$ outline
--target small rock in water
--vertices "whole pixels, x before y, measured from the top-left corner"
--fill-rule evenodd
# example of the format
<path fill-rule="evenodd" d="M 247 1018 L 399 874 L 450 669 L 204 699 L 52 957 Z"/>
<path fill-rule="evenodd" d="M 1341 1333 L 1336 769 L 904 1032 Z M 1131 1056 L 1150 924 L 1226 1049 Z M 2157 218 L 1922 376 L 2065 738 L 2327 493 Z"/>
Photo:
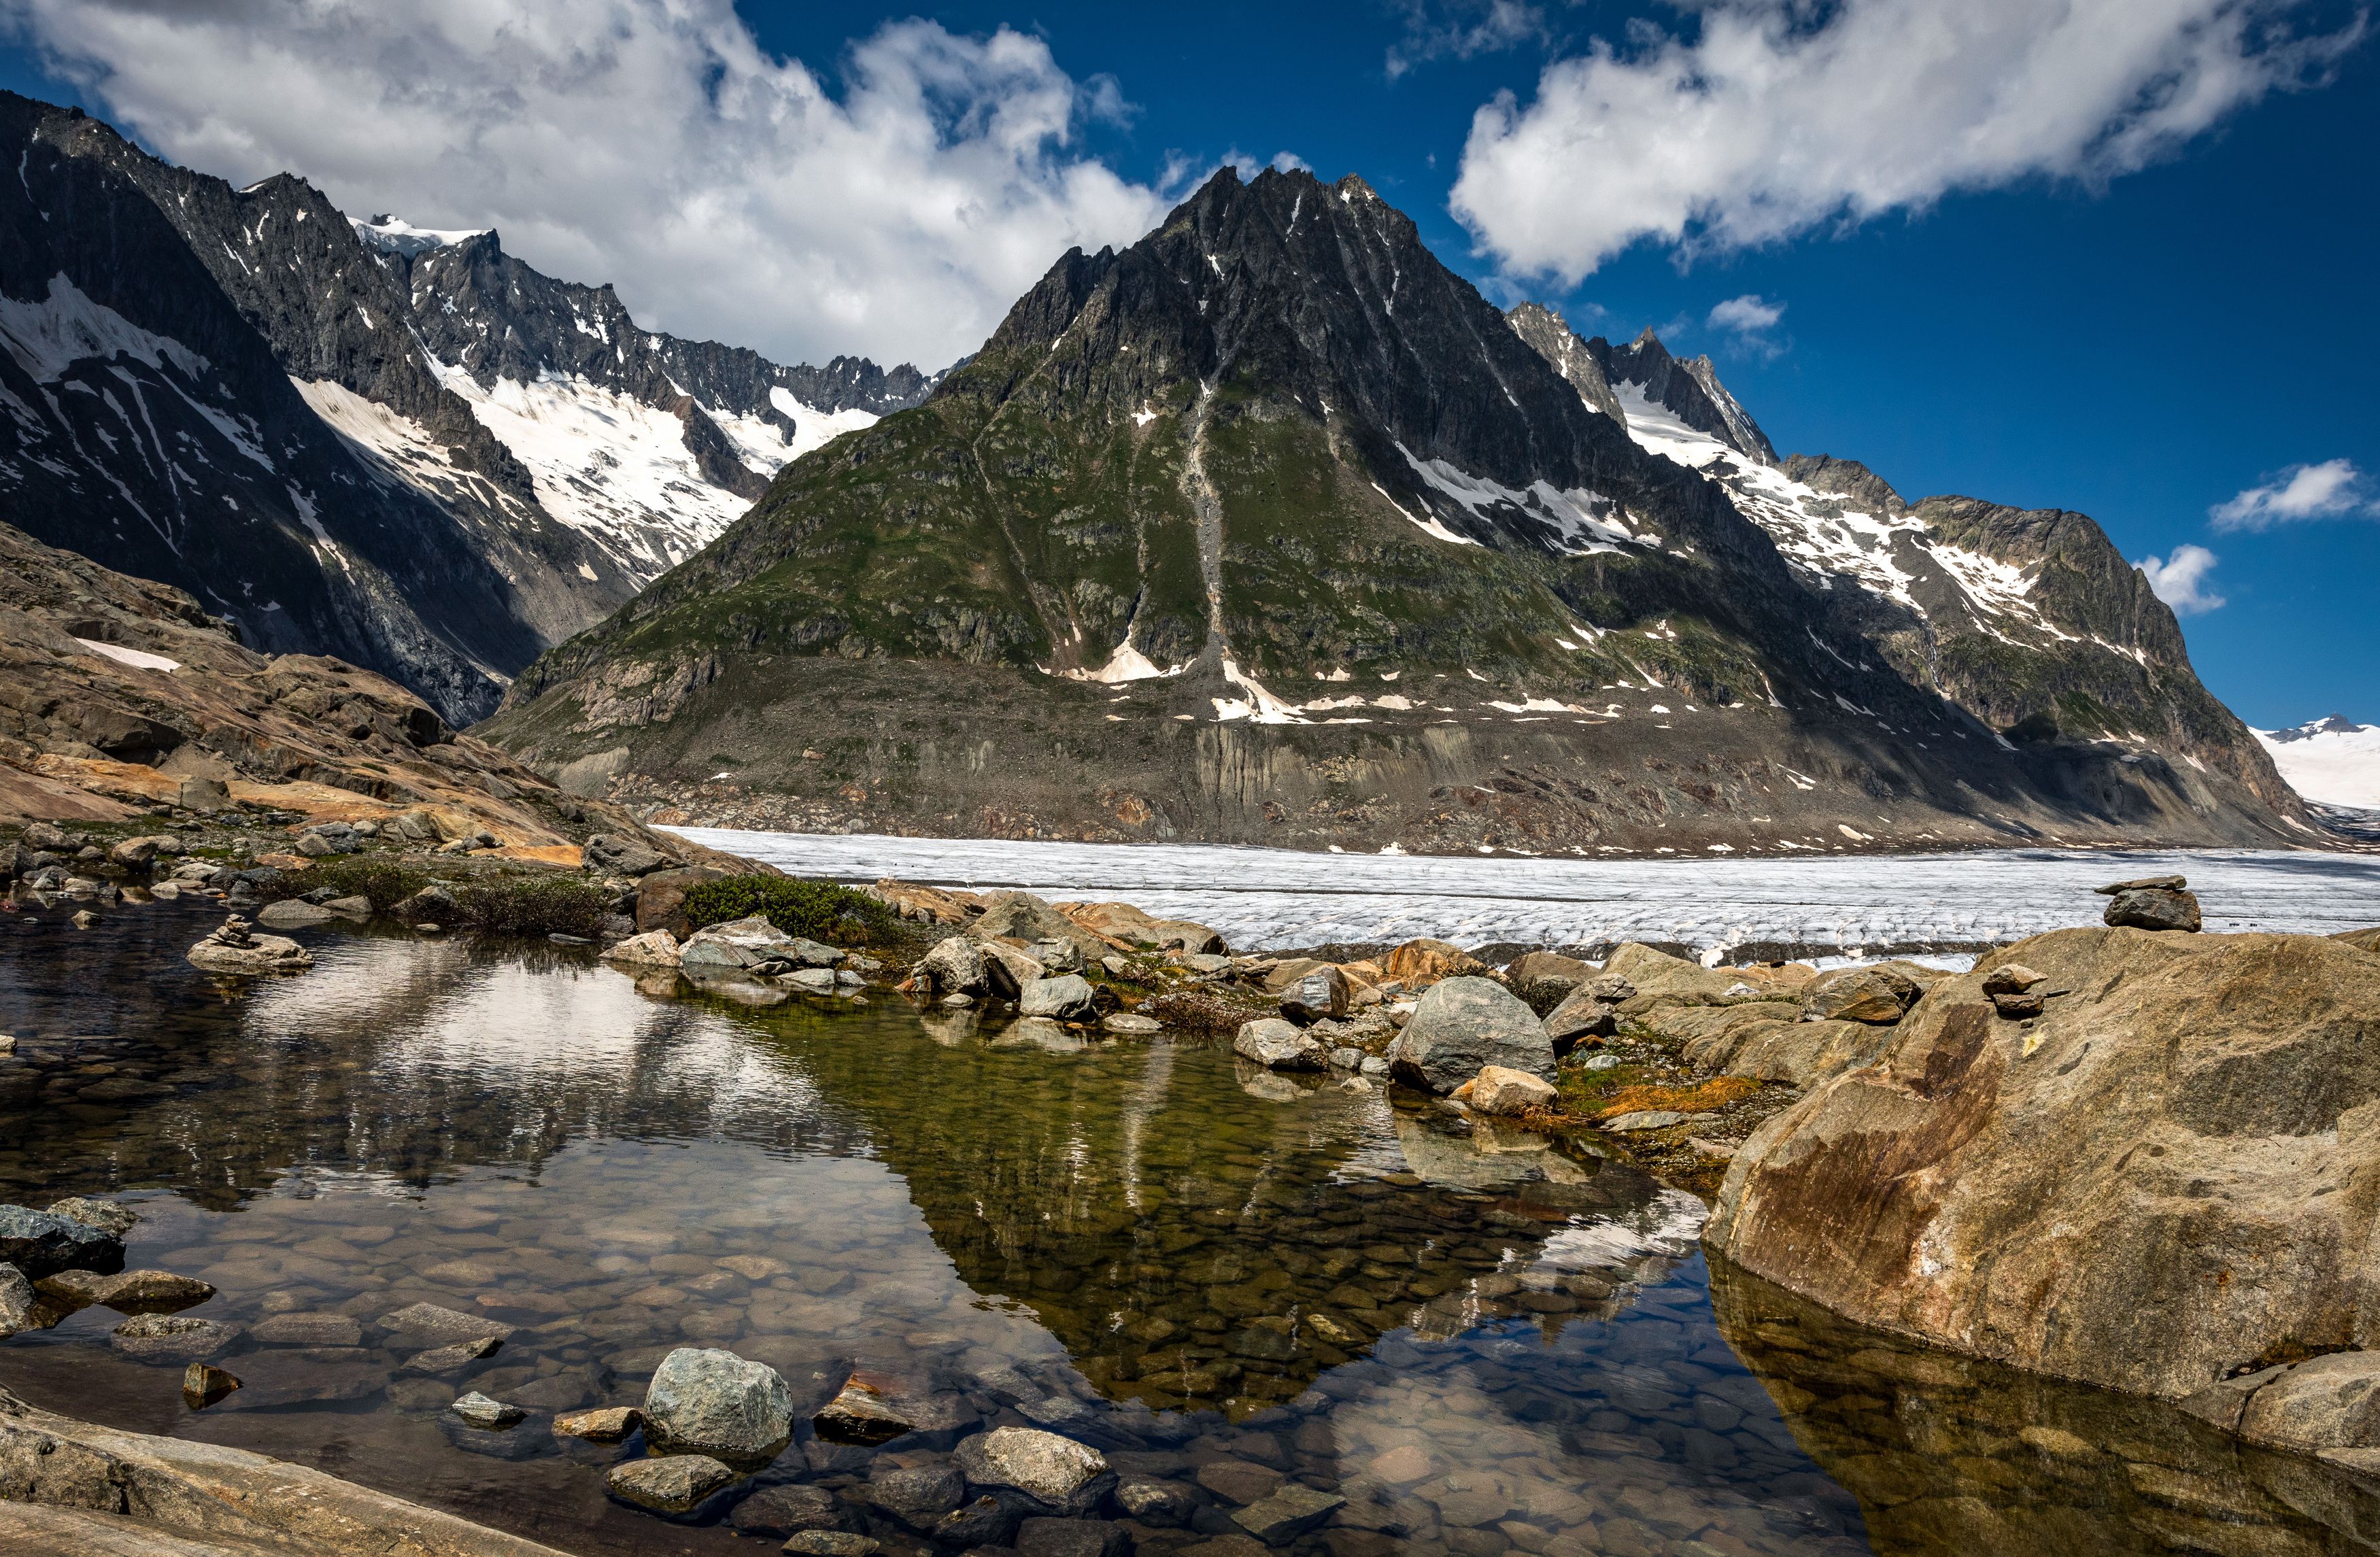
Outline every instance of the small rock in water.
<path fill-rule="evenodd" d="M 312 956 L 296 943 L 284 937 L 252 934 L 248 920 L 235 914 L 214 931 L 192 946 L 186 955 L 186 960 L 205 971 L 249 976 L 305 971 L 313 966 Z"/>
<path fill-rule="evenodd" d="M 1014 1541 L 1020 1557 L 1121 1557 L 1131 1549 L 1131 1538 L 1123 1526 L 1108 1520 L 1032 1517 L 1022 1520 Z"/>
<path fill-rule="evenodd" d="M 605 1407 L 558 1415 L 552 1419 L 552 1429 L 556 1435 L 578 1438 L 591 1442 L 609 1443 L 621 1441 L 638 1429 L 642 1420 L 641 1412 L 634 1407 Z"/>
<path fill-rule="evenodd" d="M 1104 1029 L 1120 1035 L 1140 1037 L 1149 1036 L 1163 1030 L 1163 1024 L 1155 1018 L 1136 1013 L 1125 1012 L 1115 1012 L 1105 1017 L 1100 1024 Z"/>
<path fill-rule="evenodd" d="M 86 909 L 79 911 L 72 916 L 70 921 L 78 930 L 87 930 L 94 927 L 103 922 L 102 916 L 91 910 Z"/>
<path fill-rule="evenodd" d="M 388 1314 L 378 1322 L 400 1344 L 428 1346 L 464 1343 L 488 1338 L 507 1339 L 514 1333 L 515 1326 L 482 1316 L 465 1313 L 423 1301 Z"/>
<path fill-rule="evenodd" d="M 673 1514 L 687 1512 L 736 1478 L 734 1470 L 717 1460 L 699 1454 L 675 1454 L 621 1463 L 610 1471 L 606 1489 L 615 1497 L 640 1507 Z"/>
<path fill-rule="evenodd" d="M 1176 1483 L 1149 1479 L 1135 1479 L 1122 1482 L 1114 1492 L 1116 1504 L 1128 1515 L 1146 1524 L 1160 1526 L 1179 1526 L 1188 1523 L 1199 1504 Z"/>
<path fill-rule="evenodd" d="M 497 1401 L 479 1392 L 472 1392 L 455 1400 L 449 1408 L 454 1415 L 468 1425 L 483 1430 L 493 1431 L 511 1428 L 526 1418 L 527 1412 L 519 1406 Z"/>
<path fill-rule="evenodd" d="M 1484 1065 L 1471 1085 L 1470 1105 L 1475 1112 L 1496 1115 L 1516 1115 L 1552 1107 L 1558 1095 L 1555 1087 L 1536 1076 L 1498 1065 Z"/>
<path fill-rule="evenodd" d="M 1283 1544 L 1317 1526 L 1346 1503 L 1344 1497 L 1322 1492 L 1296 1482 L 1284 1483 L 1273 1493 L 1233 1512 L 1230 1517 L 1257 1539 L 1270 1544 Z"/>
<path fill-rule="evenodd" d="M 1002 1427 L 964 1441 L 956 1450 L 956 1462 L 971 1486 L 1012 1489 L 1057 1512 L 1084 1513 L 1097 1504 L 1115 1480 L 1103 1455 L 1078 1441 L 1035 1429 Z"/>
<path fill-rule="evenodd" d="M 881 1543 L 869 1537 L 841 1531 L 814 1530 L 798 1533 L 787 1539 L 780 1550 L 795 1557 L 872 1557 L 882 1550 Z"/>
<path fill-rule="evenodd" d="M 453 1375 L 492 1355 L 502 1347 L 503 1340 L 493 1336 L 485 1336 L 475 1340 L 425 1350 L 408 1358 L 402 1366 L 401 1372 L 436 1377 Z"/>
<path fill-rule="evenodd" d="M 192 1410 L 202 1409 L 216 1403 L 231 1393 L 242 1387 L 241 1381 L 229 1372 L 202 1362 L 191 1362 L 185 1369 L 182 1391 L 186 1405 Z"/>
<path fill-rule="evenodd" d="M 738 1502 L 727 1522 L 738 1533 L 760 1537 L 785 1538 L 812 1530 L 848 1530 L 852 1516 L 844 1502 L 827 1489 L 810 1484 L 767 1486 Z"/>
<path fill-rule="evenodd" d="M 917 1425 L 882 1381 L 854 1373 L 833 1398 L 813 1417 L 813 1426 L 820 1437 L 833 1442 L 876 1445 L 915 1430 Z"/>
<path fill-rule="evenodd" d="M 1038 1505 L 1022 1494 L 1004 1489 L 975 1497 L 939 1522 L 931 1534 L 940 1546 L 962 1550 L 1005 1547 L 1012 1539 L 1020 1518 Z"/>
<path fill-rule="evenodd" d="M 676 967 L 679 963 L 679 947 L 675 939 L 667 930 L 663 929 L 630 936 L 607 948 L 601 955 L 604 961 L 641 967 Z"/>
<path fill-rule="evenodd" d="M 250 1337 L 264 1344 L 307 1346 L 357 1346 L 362 1342 L 361 1323 L 349 1315 L 322 1312 L 285 1312 L 259 1320 L 250 1328 Z"/>
<path fill-rule="evenodd" d="M 965 1497 L 965 1482 L 960 1472 L 949 1464 L 892 1469 L 877 1475 L 867 1484 L 866 1494 L 868 1502 L 905 1527 L 920 1533 L 929 1533 L 942 1518 L 958 1508 Z"/>
<path fill-rule="evenodd" d="M 1361 1051 L 1354 1048 L 1343 1046 L 1330 1050 L 1327 1058 L 1331 1066 L 1338 1069 L 1354 1070 L 1361 1066 L 1365 1056 Z"/>
<path fill-rule="evenodd" d="M 91 1301 L 127 1314 L 177 1311 L 209 1300 L 217 1290 L 207 1282 L 158 1270 L 141 1270 L 104 1278 L 91 1293 Z"/>
<path fill-rule="evenodd" d="M 777 1369 L 719 1349 L 681 1347 L 669 1352 L 652 1376 L 642 1409 L 648 1434 L 657 1444 L 676 1451 L 722 1455 L 733 1459 L 764 1458 L 773 1454 L 791 1435 L 794 1417 L 791 1389 Z"/>
<path fill-rule="evenodd" d="M 209 1359 L 228 1348 L 239 1336 L 238 1329 L 227 1323 L 185 1315 L 136 1315 L 115 1329 L 110 1343 L 117 1351 L 140 1362 L 184 1364 Z"/>

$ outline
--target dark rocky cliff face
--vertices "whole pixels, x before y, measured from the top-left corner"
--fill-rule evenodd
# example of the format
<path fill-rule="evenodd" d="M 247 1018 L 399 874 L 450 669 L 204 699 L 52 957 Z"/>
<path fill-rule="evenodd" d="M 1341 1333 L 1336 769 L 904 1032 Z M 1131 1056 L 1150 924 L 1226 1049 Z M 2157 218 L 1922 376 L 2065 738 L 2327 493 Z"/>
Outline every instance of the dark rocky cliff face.
<path fill-rule="evenodd" d="M 9 351 L 0 369 L 0 485 L 17 519 L 43 540 L 193 591 L 262 649 L 334 653 L 409 685 L 457 723 L 492 711 L 508 678 L 544 648 L 596 622 L 733 520 L 792 453 L 924 395 L 932 382 L 905 366 L 887 372 L 860 359 L 788 369 L 747 351 L 638 330 L 611 291 L 554 282 L 504 254 L 492 233 L 398 243 L 352 223 L 302 179 L 283 174 L 243 190 L 150 157 L 95 119 L 0 93 L 0 152 L 20 173 L 0 194 L 0 302 Z"/>
<path fill-rule="evenodd" d="M 1129 249 L 1065 256 L 924 404 L 790 465 L 747 517 L 601 626 L 546 655 L 524 675 L 490 733 L 589 784 L 625 785 L 715 819 L 1061 835 L 1542 848 L 1784 850 L 2070 838 L 2267 841 L 2306 825 L 2253 742 L 2192 677 L 2169 614 L 2127 584 L 2127 621 L 2076 601 L 2124 566 L 2093 526 L 1874 509 L 1879 482 L 1844 462 L 1788 469 L 1706 361 L 1679 363 L 1650 335 L 1623 349 L 1579 340 L 1545 310 L 1507 318 L 1427 253 L 1411 224 L 1358 180 L 1220 174 Z M 2104 730 L 2024 723 L 2079 687 L 2120 719 Z M 2060 666 L 2014 690 L 1986 662 L 2003 649 Z"/>

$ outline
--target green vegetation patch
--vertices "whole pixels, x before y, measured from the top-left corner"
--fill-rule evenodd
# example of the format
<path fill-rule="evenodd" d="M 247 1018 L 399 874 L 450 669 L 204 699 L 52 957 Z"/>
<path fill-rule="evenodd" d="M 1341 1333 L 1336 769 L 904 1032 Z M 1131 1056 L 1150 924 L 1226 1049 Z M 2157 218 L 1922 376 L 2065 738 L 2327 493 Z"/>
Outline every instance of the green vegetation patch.
<path fill-rule="evenodd" d="M 841 946 L 884 943 L 897 938 L 899 920 L 894 909 L 873 896 L 832 882 L 754 874 L 727 877 L 698 884 L 688 893 L 682 906 L 691 929 L 757 916 L 764 917 L 783 932 Z"/>
<path fill-rule="evenodd" d="M 293 892 L 328 888 L 335 897 L 362 896 L 368 899 L 374 913 L 383 913 L 419 890 L 430 882 L 429 876 L 389 860 L 363 855 L 326 859 L 305 871 L 285 877 L 284 886 Z"/>
<path fill-rule="evenodd" d="M 475 929 L 490 935 L 538 936 L 560 933 L 594 939 L 613 900 L 612 894 L 573 876 L 497 878 L 458 885 L 453 892 L 462 919 Z"/>

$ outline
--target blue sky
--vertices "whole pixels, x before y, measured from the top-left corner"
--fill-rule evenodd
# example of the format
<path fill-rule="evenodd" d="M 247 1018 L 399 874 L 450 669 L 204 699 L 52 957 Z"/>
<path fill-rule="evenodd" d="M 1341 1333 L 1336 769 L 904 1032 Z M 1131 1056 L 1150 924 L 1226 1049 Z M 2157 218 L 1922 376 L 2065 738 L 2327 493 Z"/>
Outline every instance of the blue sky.
<path fill-rule="evenodd" d="M 757 64 L 728 45 L 698 91 L 723 102 L 747 80 L 784 91 L 786 61 L 845 114 L 802 143 L 770 142 L 735 156 L 726 132 L 624 145 L 570 205 L 568 169 L 537 182 L 468 168 L 570 154 L 451 126 L 472 112 L 468 82 L 425 108 L 415 94 L 348 141 L 305 122 L 303 94 L 280 122 L 234 102 L 261 95 L 250 48 L 223 28 L 144 61 L 138 30 L 106 30 L 109 1 L 17 0 L 15 46 L 0 52 L 0 85 L 86 105 L 176 159 L 242 180 L 291 164 L 355 209 L 368 200 L 426 225 L 500 225 L 514 250 L 571 279 L 613 279 L 647 322 L 811 356 L 844 349 L 931 360 L 949 340 L 971 341 L 1070 235 L 1128 234 L 1218 160 L 1292 154 L 1326 178 L 1356 171 L 1415 219 L 1440 257 L 1502 302 L 1533 296 L 1560 306 L 1583 333 L 1627 337 L 1649 323 L 1681 354 L 1706 350 L 1779 447 L 1863 458 L 1910 497 L 1945 492 L 2091 514 L 2131 559 L 2206 549 L 2185 627 L 2201 676 L 2250 723 L 2269 726 L 2337 712 L 2380 723 L 2380 493 L 2361 473 L 2380 471 L 2380 49 L 2342 6 L 2198 0 L 2202 18 L 2249 24 L 2238 55 L 2192 79 L 2217 81 L 2294 41 L 2315 51 L 2254 89 L 2134 152 L 2114 137 L 2064 145 L 2054 128 L 2061 100 L 2094 89 L 2035 61 L 1984 87 L 2036 91 L 2006 158 L 1982 168 L 1931 155 L 1927 142 L 1988 139 L 1976 126 L 1894 105 L 1835 113 L 1849 62 L 1799 103 L 1752 104 L 1702 127 L 1728 153 L 1682 165 L 1712 200 L 1684 228 L 1630 239 L 1624 220 L 1565 221 L 1607 206 L 1660 212 L 1660 154 L 1692 126 L 1646 67 L 1572 81 L 1576 118 L 1561 121 L 1542 71 L 1609 44 L 1621 66 L 1658 52 L 1647 23 L 1691 49 L 1697 21 L 1672 9 L 1609 5 L 1205 5 L 1194 10 L 1075 4 L 736 6 Z M 705 270 L 731 241 L 630 240 L 645 171 L 744 201 L 744 249 L 794 256 L 776 268 Z M 1531 158 L 1529 137 L 1586 124 L 1609 136 L 1609 171 Z M 1840 162 L 1841 189 L 1812 174 L 1782 188 L 1743 140 L 1800 136 L 1795 156 Z M 904 92 L 923 101 L 941 143 L 852 176 L 891 143 Z M 1451 209 L 1480 107 L 1513 93 L 1506 132 L 1472 148 L 1469 222 Z M 1867 18 L 1889 48 L 1905 0 L 1844 0 L 1841 27 Z M 885 188 L 955 189 L 958 214 L 893 211 Z M 1782 312 L 1756 333 L 1711 324 L 1714 307 L 1744 297 Z M 288 45 L 287 69 L 328 79 L 363 50 L 349 34 L 334 67 Z M 1000 151 L 998 124 L 1044 115 L 1030 152 Z M 2209 511 L 2263 485 L 2277 494 L 2218 522 Z M 419 69 L 421 40 L 391 33 L 384 46 Z M 1612 88 L 1655 95 L 1611 119 Z"/>

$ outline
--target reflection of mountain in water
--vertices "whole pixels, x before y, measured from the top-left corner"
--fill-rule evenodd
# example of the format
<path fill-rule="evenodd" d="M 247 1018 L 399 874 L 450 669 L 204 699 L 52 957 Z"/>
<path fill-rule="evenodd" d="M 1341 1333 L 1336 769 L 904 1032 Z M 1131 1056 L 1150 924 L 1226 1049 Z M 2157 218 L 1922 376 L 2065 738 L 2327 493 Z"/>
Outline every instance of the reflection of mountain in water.
<path fill-rule="evenodd" d="M 2250 1448 L 2167 1404 L 2051 1380 L 1857 1328 L 1772 1284 L 1722 1264 L 1713 1266 L 1711 1287 L 1722 1333 L 1768 1390 L 1803 1448 L 1861 1502 L 1874 1550 L 1884 1557 L 2070 1557 L 2173 1552 L 2303 1553 L 2369 1550 L 2376 1506 L 2369 1484 L 2317 1461 Z"/>
<path fill-rule="evenodd" d="M 1562 1153 L 1541 1137 L 1234 1066 L 1228 1053 L 1171 1042 L 1047 1047 L 1026 1023 L 997 1032 L 889 1005 L 834 1014 L 649 997 L 618 972 L 551 950 L 337 934 L 318 941 L 316 971 L 226 998 L 179 957 L 198 919 L 142 915 L 79 946 L 103 948 L 113 978 L 95 995 L 41 981 L 59 949 L 45 941 L 0 942 L 0 960 L 27 961 L 26 1058 L 1 1070 L 0 1172 L 28 1193 L 161 1185 L 220 1208 L 261 1192 L 292 1168 L 322 1176 L 379 1175 L 418 1186 L 487 1163 L 538 1170 L 571 1141 L 725 1138 L 795 1154 L 877 1154 L 901 1175 L 940 1248 L 976 1292 L 1025 1302 L 1100 1391 L 1165 1407 L 1282 1401 L 1394 1330 L 1444 1338 L 1500 1319 L 1606 1314 L 1690 1247 L 1701 1209 L 1616 1162 Z"/>
<path fill-rule="evenodd" d="M 994 1040 L 946 1049 L 922 1076 L 845 1044 L 805 1045 L 804 1064 L 828 1094 L 857 1113 L 964 1279 L 978 1291 L 1024 1301 L 1102 1392 L 1164 1408 L 1222 1405 L 1246 1410 L 1290 1397 L 1391 1330 L 1445 1336 L 1497 1318 L 1608 1312 L 1615 1293 L 1648 1260 L 1686 1252 L 1693 1235 L 1613 1244 L 1610 1258 L 1565 1267 L 1537 1260 L 1549 1233 L 1611 1221 L 1648 1230 L 1675 1215 L 1650 1181 L 1617 1163 L 1535 1149 L 1497 1151 L 1454 1128 L 1391 1111 L 1383 1095 L 1318 1088 L 1279 1101 L 1248 1086 L 1281 1078 L 1235 1073 L 1226 1056 L 1165 1041 L 1058 1055 Z"/>

